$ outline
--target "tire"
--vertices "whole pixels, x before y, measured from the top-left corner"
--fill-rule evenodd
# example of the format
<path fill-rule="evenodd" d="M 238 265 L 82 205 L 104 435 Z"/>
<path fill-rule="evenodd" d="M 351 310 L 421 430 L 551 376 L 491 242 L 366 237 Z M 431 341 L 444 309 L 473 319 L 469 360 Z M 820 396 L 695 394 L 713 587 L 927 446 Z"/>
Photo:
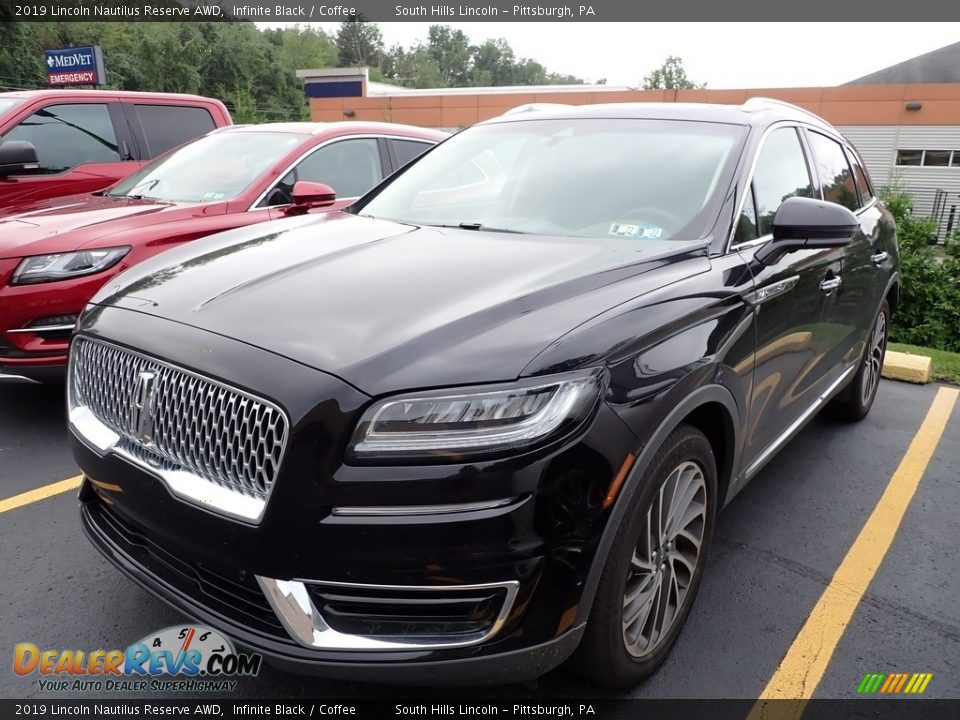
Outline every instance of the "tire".
<path fill-rule="evenodd" d="M 678 636 L 698 590 L 713 530 L 717 499 L 716 461 L 709 441 L 698 429 L 682 423 L 666 439 L 643 474 L 639 487 L 629 503 L 608 554 L 582 641 L 571 662 L 571 669 L 596 684 L 615 689 L 631 688 L 653 673 L 664 661 Z M 656 507 L 661 497 L 673 499 L 672 488 L 687 488 L 690 502 L 678 504 L 689 512 L 679 513 L 692 519 L 677 532 L 667 512 L 667 540 L 654 549 L 647 529 L 660 526 Z M 664 619 L 659 633 L 655 627 L 660 609 Z M 699 536 L 699 544 L 690 568 L 695 536 Z M 636 618 L 628 623 L 627 612 Z M 627 601 L 628 593 L 635 597 Z"/>
<path fill-rule="evenodd" d="M 867 339 L 867 344 L 857 372 L 847 387 L 830 402 L 829 409 L 832 416 L 842 421 L 855 422 L 864 419 L 872 407 L 880 382 L 880 375 L 884 361 L 890 324 L 890 312 L 888 302 L 883 300 Z"/>

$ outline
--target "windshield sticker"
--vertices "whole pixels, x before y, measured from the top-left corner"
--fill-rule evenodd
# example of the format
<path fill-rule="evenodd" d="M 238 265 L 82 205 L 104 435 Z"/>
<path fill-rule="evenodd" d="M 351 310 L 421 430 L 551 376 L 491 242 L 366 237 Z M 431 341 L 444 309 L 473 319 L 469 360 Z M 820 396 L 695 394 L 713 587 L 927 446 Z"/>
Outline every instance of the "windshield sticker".
<path fill-rule="evenodd" d="M 654 226 L 640 225 L 629 223 L 613 222 L 610 227 L 608 234 L 621 237 L 659 239 L 662 235 L 664 229 Z"/>

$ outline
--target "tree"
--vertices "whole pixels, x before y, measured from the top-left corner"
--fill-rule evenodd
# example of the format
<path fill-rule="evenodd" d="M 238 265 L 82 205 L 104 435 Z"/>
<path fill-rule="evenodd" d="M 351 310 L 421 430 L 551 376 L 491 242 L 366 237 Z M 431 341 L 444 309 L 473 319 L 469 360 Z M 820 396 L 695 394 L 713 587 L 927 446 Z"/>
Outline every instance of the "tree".
<path fill-rule="evenodd" d="M 676 56 L 669 56 L 662 65 L 643 78 L 642 86 L 644 90 L 667 89 L 700 89 L 705 88 L 707 84 L 696 84 L 687 78 L 682 59 Z"/>
<path fill-rule="evenodd" d="M 441 77 L 443 86 L 456 87 L 466 85 L 469 76 L 470 54 L 469 40 L 461 30 L 454 30 L 448 26 L 438 25 L 433 25 L 429 27 L 426 49 L 435 61 Z"/>
<path fill-rule="evenodd" d="M 384 46 L 382 36 L 377 24 L 366 22 L 361 14 L 355 14 L 341 24 L 336 39 L 336 45 L 339 57 L 338 62 L 338 67 L 375 67 L 379 68 L 384 54 Z"/>
<path fill-rule="evenodd" d="M 438 62 L 428 48 L 422 45 L 418 45 L 406 51 L 399 47 L 393 49 L 390 63 L 392 71 L 390 79 L 406 87 L 423 88 L 445 87 L 446 84 Z"/>
<path fill-rule="evenodd" d="M 265 35 L 277 48 L 277 60 L 286 68 L 296 70 L 334 67 L 337 63 L 338 49 L 333 40 L 321 29 L 305 25 L 294 25 L 296 26 L 279 29 L 267 29 L 263 31 Z"/>
<path fill-rule="evenodd" d="M 478 46 L 471 47 L 472 61 L 471 78 L 470 85 L 477 86 L 501 86 L 514 84 L 515 70 L 515 54 L 508 42 L 504 38 L 486 40 Z"/>

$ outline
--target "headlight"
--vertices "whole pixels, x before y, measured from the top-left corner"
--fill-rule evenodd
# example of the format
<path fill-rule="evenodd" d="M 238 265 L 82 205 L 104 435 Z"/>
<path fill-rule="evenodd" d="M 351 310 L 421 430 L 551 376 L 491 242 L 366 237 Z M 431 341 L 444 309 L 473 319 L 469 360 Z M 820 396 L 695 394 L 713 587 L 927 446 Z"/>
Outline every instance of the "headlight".
<path fill-rule="evenodd" d="M 526 447 L 561 435 L 578 425 L 597 404 L 603 370 L 595 370 L 534 379 L 510 387 L 462 389 L 419 393 L 385 399 L 374 404 L 364 413 L 351 441 L 350 455 L 357 460 L 396 459 L 444 459 L 459 461 L 465 457 L 488 455 Z"/>
<path fill-rule="evenodd" d="M 108 269 L 117 263 L 130 251 L 131 247 L 120 247 L 116 248 L 83 250 L 75 252 L 27 257 L 18 265 L 10 284 L 21 285 L 55 281 L 97 273 Z"/>

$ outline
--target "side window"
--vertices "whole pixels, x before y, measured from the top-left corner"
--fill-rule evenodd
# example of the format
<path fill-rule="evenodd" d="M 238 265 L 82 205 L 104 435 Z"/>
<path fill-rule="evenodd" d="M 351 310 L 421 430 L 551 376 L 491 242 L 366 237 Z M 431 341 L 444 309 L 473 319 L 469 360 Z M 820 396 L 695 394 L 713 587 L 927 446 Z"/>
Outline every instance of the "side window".
<path fill-rule="evenodd" d="M 135 109 L 145 136 L 148 147 L 149 157 L 152 158 L 184 143 L 207 133 L 216 127 L 214 120 L 206 109 L 196 107 L 135 104 Z"/>
<path fill-rule="evenodd" d="M 390 139 L 396 156 L 398 170 L 418 157 L 432 146 L 428 143 L 409 140 Z"/>
<path fill-rule="evenodd" d="M 857 186 L 859 190 L 861 199 L 861 207 L 867 205 L 873 198 L 873 194 L 871 186 L 864 169 L 860 163 L 855 153 L 847 148 L 847 156 L 853 170 Z"/>
<path fill-rule="evenodd" d="M 358 138 L 337 141 L 321 148 L 304 159 L 296 168 L 296 180 L 302 180 L 325 183 L 334 189 L 338 198 L 348 198 L 363 195 L 383 178 L 383 174 L 377 140 L 373 138 Z"/>
<path fill-rule="evenodd" d="M 820 181 L 823 199 L 832 202 L 839 204 L 853 211 L 859 209 L 859 201 L 853 175 L 841 145 L 832 139 L 818 133 L 809 131 L 807 135 L 812 150 Z"/>
<path fill-rule="evenodd" d="M 736 244 L 752 241 L 759 237 L 758 232 L 756 212 L 756 207 L 754 202 L 752 189 L 748 188 L 741 213 L 738 219 L 733 242 Z"/>
<path fill-rule="evenodd" d="M 289 172 L 277 182 L 257 207 L 269 207 L 285 205 L 292 203 L 292 190 L 296 180 L 296 169 Z"/>
<path fill-rule="evenodd" d="M 4 135 L 4 140 L 18 140 L 31 142 L 37 150 L 40 167 L 35 173 L 50 174 L 62 172 L 85 163 L 118 162 L 120 157 L 113 125 L 106 104 L 65 104 L 48 106 L 32 114 Z"/>
<path fill-rule="evenodd" d="M 780 205 L 786 198 L 795 196 L 814 197 L 813 186 L 796 129 L 791 127 L 776 129 L 768 136 L 760 152 L 755 170 L 753 183 L 760 236 L 771 233 L 775 214 Z"/>

